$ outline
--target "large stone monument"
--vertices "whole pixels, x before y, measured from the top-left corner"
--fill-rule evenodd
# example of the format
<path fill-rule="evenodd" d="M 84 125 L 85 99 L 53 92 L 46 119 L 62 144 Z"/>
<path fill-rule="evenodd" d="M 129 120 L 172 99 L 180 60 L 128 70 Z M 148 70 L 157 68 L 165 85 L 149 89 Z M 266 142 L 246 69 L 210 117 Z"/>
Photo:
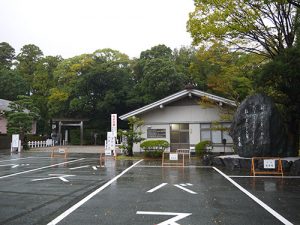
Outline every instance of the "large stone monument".
<path fill-rule="evenodd" d="M 283 157 L 287 156 L 287 136 L 282 119 L 274 103 L 271 98 L 263 94 L 256 94 L 245 99 L 238 108 L 233 120 L 233 122 L 230 131 L 230 135 L 232 136 L 235 147 L 239 156 L 244 157 Z"/>

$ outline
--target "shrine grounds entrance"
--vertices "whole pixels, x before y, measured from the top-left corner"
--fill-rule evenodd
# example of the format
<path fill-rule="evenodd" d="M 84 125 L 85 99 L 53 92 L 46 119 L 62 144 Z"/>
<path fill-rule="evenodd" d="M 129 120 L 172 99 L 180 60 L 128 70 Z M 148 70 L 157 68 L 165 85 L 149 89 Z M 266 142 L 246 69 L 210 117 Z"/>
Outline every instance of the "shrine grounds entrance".
<path fill-rule="evenodd" d="M 99 158 L 95 155 L 80 155 L 66 159 L 62 158 L 50 158 L 49 154 L 39 153 L 25 153 L 21 155 L 1 155 L 0 162 L 0 224 L 62 224 L 147 225 L 166 225 L 233 224 L 300 224 L 300 218 L 299 211 L 300 181 L 299 177 L 249 177 L 247 173 L 240 173 L 229 171 L 224 171 L 220 168 L 193 165 L 182 167 L 161 167 L 161 161 L 116 161 L 112 159 L 106 159 L 105 166 L 99 164 Z"/>

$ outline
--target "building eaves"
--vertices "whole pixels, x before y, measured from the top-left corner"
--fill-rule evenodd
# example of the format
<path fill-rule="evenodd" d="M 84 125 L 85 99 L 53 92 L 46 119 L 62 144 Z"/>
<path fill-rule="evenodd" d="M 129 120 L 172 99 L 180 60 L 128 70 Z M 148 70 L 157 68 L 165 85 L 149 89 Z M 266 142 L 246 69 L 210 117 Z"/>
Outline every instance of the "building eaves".
<path fill-rule="evenodd" d="M 202 97 L 204 96 L 214 101 L 223 103 L 232 106 L 236 107 L 236 103 L 234 101 L 208 93 L 194 89 L 186 89 L 166 97 L 162 99 L 135 110 L 128 113 L 120 116 L 119 118 L 122 120 L 128 119 L 129 117 L 138 115 L 154 109 L 158 108 L 175 101 L 187 96 L 191 96 L 193 95 L 198 97 Z"/>

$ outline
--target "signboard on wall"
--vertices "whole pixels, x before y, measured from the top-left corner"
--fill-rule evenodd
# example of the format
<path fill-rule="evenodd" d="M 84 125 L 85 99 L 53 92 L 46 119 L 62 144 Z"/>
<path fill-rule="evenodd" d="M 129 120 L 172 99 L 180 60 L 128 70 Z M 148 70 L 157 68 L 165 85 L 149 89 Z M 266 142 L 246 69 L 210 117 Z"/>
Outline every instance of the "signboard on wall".
<path fill-rule="evenodd" d="M 166 129 L 147 129 L 147 138 L 166 138 Z"/>
<path fill-rule="evenodd" d="M 117 138 L 117 114 L 111 114 L 111 131 L 114 137 Z"/>

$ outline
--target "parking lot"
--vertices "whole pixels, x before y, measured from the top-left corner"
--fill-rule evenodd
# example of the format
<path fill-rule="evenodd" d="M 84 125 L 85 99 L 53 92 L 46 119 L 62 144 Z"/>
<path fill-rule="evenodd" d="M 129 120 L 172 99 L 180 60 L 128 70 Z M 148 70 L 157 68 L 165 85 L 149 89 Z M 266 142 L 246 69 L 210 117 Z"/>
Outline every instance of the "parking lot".
<path fill-rule="evenodd" d="M 48 154 L 27 154 L 1 155 L 0 164 L 0 224 L 94 224 L 151 225 L 155 224 L 163 225 L 230 224 L 300 224 L 299 208 L 300 204 L 300 181 L 299 177 L 272 178 L 268 177 L 255 178 L 225 171 L 220 168 L 192 165 L 184 167 L 161 167 L 160 161 L 123 161 L 111 159 L 105 159 L 105 165 L 101 165 L 97 155 L 83 156 L 79 154 L 73 155 L 67 159 L 59 158 L 50 158 Z"/>

